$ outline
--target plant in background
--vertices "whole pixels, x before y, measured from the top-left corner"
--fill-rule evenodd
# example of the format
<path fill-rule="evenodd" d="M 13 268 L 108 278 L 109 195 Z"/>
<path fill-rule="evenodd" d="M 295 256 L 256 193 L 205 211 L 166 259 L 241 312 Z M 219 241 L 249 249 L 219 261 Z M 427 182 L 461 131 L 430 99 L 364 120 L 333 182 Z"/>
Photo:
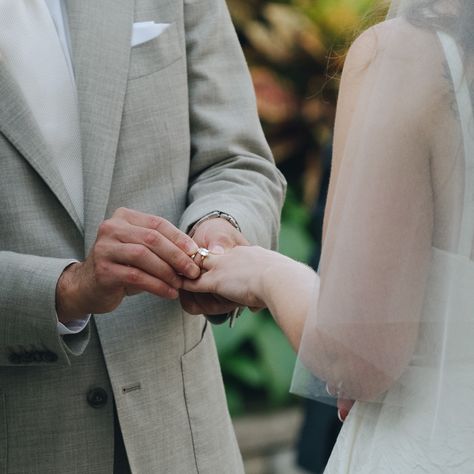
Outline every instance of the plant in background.
<path fill-rule="evenodd" d="M 362 28 L 377 20 L 377 16 L 370 13 L 376 0 L 287 0 L 276 2 L 261 0 L 227 0 L 249 64 L 256 92 L 259 114 L 277 163 L 298 195 L 306 205 L 311 206 L 317 194 L 321 177 L 320 153 L 331 139 L 334 119 L 339 77 L 347 47 Z"/>

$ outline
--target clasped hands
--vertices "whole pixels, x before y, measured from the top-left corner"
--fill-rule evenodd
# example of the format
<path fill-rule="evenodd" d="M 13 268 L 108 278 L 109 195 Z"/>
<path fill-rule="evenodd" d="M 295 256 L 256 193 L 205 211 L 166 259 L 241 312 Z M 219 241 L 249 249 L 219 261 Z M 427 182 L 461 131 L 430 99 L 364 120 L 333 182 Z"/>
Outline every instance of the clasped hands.
<path fill-rule="evenodd" d="M 197 227 L 192 239 L 164 218 L 120 207 L 111 218 L 101 224 L 94 244 L 85 261 L 72 264 L 65 269 L 59 279 L 56 290 L 56 303 L 58 318 L 62 323 L 84 318 L 89 314 L 109 313 L 119 306 L 125 296 L 146 292 L 168 299 L 179 298 L 184 309 L 191 314 L 213 315 L 227 313 L 239 306 L 248 306 L 255 309 L 265 306 L 266 294 L 266 275 L 273 275 L 292 270 L 287 267 L 289 260 L 282 255 L 257 247 L 250 247 L 244 236 L 225 219 L 217 218 L 204 221 Z M 339 413 L 342 420 L 350 409 L 352 402 L 339 399 Z M 211 251 L 209 257 L 195 261 L 193 257 L 201 246 Z M 202 273 L 202 266 L 207 271 Z"/>
<path fill-rule="evenodd" d="M 58 282 L 56 292 L 56 306 L 59 320 L 64 323 L 83 318 L 89 314 L 98 314 L 110 312 L 119 306 L 125 296 L 146 292 L 168 299 L 179 298 L 184 309 L 191 314 L 206 314 L 210 315 L 226 313 L 236 308 L 237 304 L 219 296 L 208 293 L 193 293 L 183 289 L 184 281 L 197 279 L 201 273 L 201 269 L 192 258 L 200 246 L 207 248 L 212 252 L 221 253 L 228 249 L 248 243 L 241 233 L 225 220 L 218 218 L 208 220 L 199 225 L 192 239 L 164 218 L 121 207 L 112 216 L 100 225 L 95 243 L 85 261 L 72 264 L 62 274 Z"/>

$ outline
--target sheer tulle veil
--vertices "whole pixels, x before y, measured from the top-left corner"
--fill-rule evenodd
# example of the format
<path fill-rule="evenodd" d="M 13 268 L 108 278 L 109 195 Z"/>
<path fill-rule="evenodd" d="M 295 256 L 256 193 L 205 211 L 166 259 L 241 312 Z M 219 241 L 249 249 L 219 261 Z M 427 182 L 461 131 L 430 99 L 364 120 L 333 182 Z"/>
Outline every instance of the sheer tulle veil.
<path fill-rule="evenodd" d="M 320 279 L 305 325 L 292 384 L 292 392 L 334 405 L 337 396 L 392 410 L 404 409 L 423 414 L 427 430 L 432 436 L 447 419 L 474 430 L 474 417 L 467 415 L 474 399 L 474 264 L 472 260 L 474 231 L 474 117 L 473 113 L 474 3 L 470 0 L 398 0 L 391 3 L 386 21 L 364 32 L 349 51 L 343 75 L 336 124 L 333 170 L 326 213 Z"/>

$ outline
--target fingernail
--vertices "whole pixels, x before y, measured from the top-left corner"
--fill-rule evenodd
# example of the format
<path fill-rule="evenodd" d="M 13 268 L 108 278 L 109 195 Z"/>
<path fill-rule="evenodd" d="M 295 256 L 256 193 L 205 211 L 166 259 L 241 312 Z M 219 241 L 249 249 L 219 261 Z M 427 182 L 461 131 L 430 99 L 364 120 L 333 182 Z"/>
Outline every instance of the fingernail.
<path fill-rule="evenodd" d="M 176 299 L 178 296 L 178 292 L 177 290 L 173 288 L 169 288 L 168 292 L 169 298 L 174 299 Z"/>
<path fill-rule="evenodd" d="M 344 409 L 340 408 L 342 409 L 338 409 L 338 417 L 341 422 L 344 422 L 348 414 L 348 410 Z"/>
<path fill-rule="evenodd" d="M 191 240 L 186 243 L 185 246 L 186 253 L 189 255 L 193 255 L 197 252 L 199 248 L 197 244 L 193 241 Z"/>
<path fill-rule="evenodd" d="M 187 273 L 188 278 L 193 278 L 191 279 L 197 278 L 199 277 L 201 273 L 201 269 L 195 264 L 191 264 L 186 270 L 186 275 Z"/>
<path fill-rule="evenodd" d="M 210 245 L 209 251 L 214 254 L 219 255 L 224 254 L 225 252 L 224 248 L 222 246 L 218 245 L 212 245 L 211 247 Z"/>

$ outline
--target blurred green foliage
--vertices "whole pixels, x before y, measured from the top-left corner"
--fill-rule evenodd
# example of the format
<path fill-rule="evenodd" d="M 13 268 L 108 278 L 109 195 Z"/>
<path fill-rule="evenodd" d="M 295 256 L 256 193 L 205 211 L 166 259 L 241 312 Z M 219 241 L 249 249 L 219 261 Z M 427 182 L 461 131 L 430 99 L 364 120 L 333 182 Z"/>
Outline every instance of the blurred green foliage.
<path fill-rule="evenodd" d="M 318 196 L 322 175 L 321 154 L 331 140 L 339 79 L 346 50 L 359 31 L 380 19 L 385 9 L 374 10 L 377 0 L 279 0 L 271 2 L 264 0 L 227 0 L 242 45 L 249 65 L 257 97 L 259 115 L 276 161 L 289 182 L 289 191 L 283 212 L 280 239 L 280 251 L 296 260 L 307 262 L 314 246 L 308 231 L 310 209 Z M 253 410 L 273 409 L 292 401 L 288 392 L 295 359 L 293 351 L 267 310 L 254 314 L 247 309 L 231 331 L 227 326 L 215 326 L 214 330 L 230 409 L 234 415 Z"/>
<path fill-rule="evenodd" d="M 374 6 L 380 4 L 380 0 L 281 0 L 271 2 L 267 0 L 227 0 L 242 45 L 248 62 L 256 91 L 259 114 L 277 163 L 296 192 L 306 205 L 312 205 L 318 193 L 321 176 L 320 153 L 331 139 L 340 74 L 347 48 L 360 31 L 380 19 L 385 10 Z"/>

